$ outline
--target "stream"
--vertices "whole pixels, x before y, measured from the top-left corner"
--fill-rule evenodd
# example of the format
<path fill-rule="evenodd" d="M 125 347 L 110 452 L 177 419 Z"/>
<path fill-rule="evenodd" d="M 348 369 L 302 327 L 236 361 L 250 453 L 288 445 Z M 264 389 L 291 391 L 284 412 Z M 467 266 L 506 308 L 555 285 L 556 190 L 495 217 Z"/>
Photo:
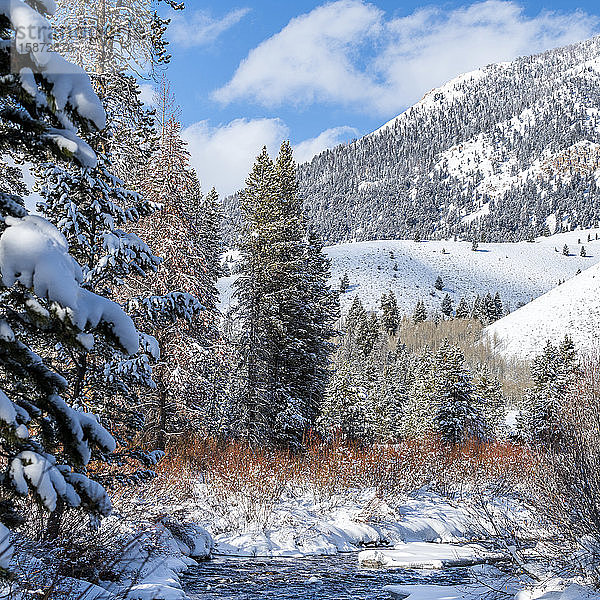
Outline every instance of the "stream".
<path fill-rule="evenodd" d="M 384 585 L 416 584 L 453 585 L 469 582 L 471 578 L 469 568 L 451 568 L 440 571 L 396 570 L 378 570 L 359 567 L 356 553 L 300 558 L 252 558 L 218 557 L 190 568 L 182 577 L 185 591 L 193 600 L 262 600 L 266 599 L 287 600 L 389 600 L 391 595 L 383 590 Z"/>

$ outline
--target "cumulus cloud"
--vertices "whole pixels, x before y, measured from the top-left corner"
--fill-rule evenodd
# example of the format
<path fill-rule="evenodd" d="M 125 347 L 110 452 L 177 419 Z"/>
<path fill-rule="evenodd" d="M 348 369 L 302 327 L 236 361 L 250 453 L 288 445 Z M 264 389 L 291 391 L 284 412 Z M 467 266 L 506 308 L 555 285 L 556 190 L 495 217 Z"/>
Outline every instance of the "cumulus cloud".
<path fill-rule="evenodd" d="M 244 186 L 244 182 L 253 165 L 255 159 L 265 144 L 272 155 L 277 152 L 281 143 L 290 134 L 287 127 L 280 119 L 236 119 L 228 124 L 218 127 L 211 127 L 207 121 L 198 122 L 185 129 L 181 134 L 187 142 L 192 159 L 192 165 L 198 173 L 203 188 L 206 192 L 213 187 L 223 196 L 236 192 Z"/>
<path fill-rule="evenodd" d="M 599 18 L 578 10 L 568 13 L 544 11 L 533 17 L 528 17 L 519 3 L 509 0 L 486 0 L 453 10 L 434 8 L 420 9 L 405 17 L 389 19 L 379 8 L 363 0 L 337 0 L 291 20 L 285 28 L 253 49 L 240 64 L 230 81 L 214 93 L 214 98 L 225 104 L 240 100 L 252 100 L 264 106 L 273 107 L 289 104 L 307 105 L 317 102 L 346 105 L 370 113 L 387 114 L 401 111 L 431 89 L 459 74 L 493 62 L 503 61 L 588 38 L 599 30 Z"/>
<path fill-rule="evenodd" d="M 282 141 L 289 138 L 289 128 L 279 119 L 237 119 L 225 125 L 212 128 L 207 121 L 197 122 L 181 132 L 191 154 L 191 163 L 198 173 L 203 189 L 208 192 L 214 186 L 223 197 L 244 188 L 245 180 L 262 148 L 265 144 L 271 156 L 275 157 L 278 152 Z M 294 147 L 294 156 L 297 162 L 305 162 L 324 150 L 338 145 L 358 135 L 358 131 L 348 125 L 329 129 L 315 137 L 301 142 Z"/>
<path fill-rule="evenodd" d="M 325 130 L 319 136 L 301 142 L 294 147 L 294 155 L 297 162 L 300 163 L 309 161 L 316 155 L 325 150 L 336 146 L 359 136 L 359 131 L 353 127 L 345 126 Z"/>
<path fill-rule="evenodd" d="M 182 14 L 177 13 L 172 19 L 169 29 L 170 36 L 173 42 L 180 46 L 189 48 L 207 45 L 212 43 L 225 32 L 230 29 L 238 23 L 250 12 L 250 8 L 239 8 L 231 11 L 222 18 L 214 18 L 208 12 L 201 10 Z"/>

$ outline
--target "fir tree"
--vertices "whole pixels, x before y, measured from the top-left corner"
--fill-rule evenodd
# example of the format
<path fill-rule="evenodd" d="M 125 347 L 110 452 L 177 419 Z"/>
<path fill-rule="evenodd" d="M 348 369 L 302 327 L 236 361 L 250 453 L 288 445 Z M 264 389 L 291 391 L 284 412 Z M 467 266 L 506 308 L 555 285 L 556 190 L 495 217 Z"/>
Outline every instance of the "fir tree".
<path fill-rule="evenodd" d="M 419 300 L 416 305 L 415 310 L 413 314 L 413 323 L 416 324 L 423 322 L 427 319 L 427 314 L 423 300 Z"/>
<path fill-rule="evenodd" d="M 458 348 L 451 346 L 446 339 L 435 356 L 436 378 L 435 386 L 438 404 L 434 419 L 435 428 L 440 434 L 443 440 L 454 445 L 462 443 L 470 437 L 480 437 L 483 432 L 483 421 L 477 405 L 470 374 L 466 370 L 464 366 L 464 358 Z"/>
<path fill-rule="evenodd" d="M 467 301 L 462 296 L 456 309 L 456 318 L 461 319 L 465 319 L 469 318 L 470 314 L 470 310 Z"/>
<path fill-rule="evenodd" d="M 562 253 L 564 256 L 568 256 L 570 255 L 570 251 L 568 245 L 566 244 L 563 246 Z"/>
<path fill-rule="evenodd" d="M 346 271 L 340 280 L 340 293 L 343 294 L 347 292 L 349 288 L 350 284 L 350 282 L 349 277 L 347 272 Z"/>
<path fill-rule="evenodd" d="M 580 256 L 582 257 L 586 257 L 587 255 L 586 251 L 585 246 L 581 246 Z"/>
<path fill-rule="evenodd" d="M 442 302 L 441 307 L 442 314 L 447 317 L 451 317 L 453 313 L 453 303 L 451 297 L 447 294 L 446 294 Z"/>
<path fill-rule="evenodd" d="M 56 228 L 40 216 L 27 215 L 22 198 L 3 189 L 0 193 L 0 260 L 2 267 L 0 326 L 0 365 L 3 375 L 0 396 L 3 417 L 1 442 L 5 467 L 1 484 L 7 494 L 32 495 L 50 512 L 65 506 L 82 508 L 96 516 L 107 515 L 112 508 L 103 487 L 89 476 L 87 466 L 92 458 L 101 460 L 116 447 L 114 440 L 92 412 L 69 402 L 69 383 L 53 369 L 57 347 L 73 354 L 86 354 L 93 348 L 104 357 L 132 355 L 139 349 L 139 336 L 131 320 L 118 305 L 82 287 L 83 275 L 81 267 L 68 253 L 68 242 Z M 1 35 L 4 41 L 0 54 L 4 67 L 0 93 L 3 107 L 0 111 L 0 147 L 3 153 L 37 163 L 51 155 L 58 159 L 72 157 L 85 167 L 93 168 L 98 162 L 92 150 L 75 132 L 84 133 L 105 127 L 105 115 L 86 75 L 57 54 L 53 54 L 53 69 L 40 71 L 36 56 L 22 51 L 40 43 L 39 37 L 24 44 L 18 55 L 20 72 L 8 73 L 16 32 L 23 20 L 39 23 L 52 3 L 46 2 L 25 3 L 18 0 L 0 7 Z M 43 27 L 37 34 L 47 44 L 51 43 L 51 29 Z M 5 546 L 0 566 L 6 567 L 10 558 L 9 547 Z M 6 530 L 0 525 L 0 538 L 7 540 Z M 56 527 L 49 527 L 50 538 L 57 533 Z M 55 97 L 53 90 L 60 91 L 60 97 Z"/>
<path fill-rule="evenodd" d="M 389 294 L 383 294 L 380 303 L 382 314 L 381 325 L 383 330 L 389 335 L 395 335 L 398 329 L 399 323 L 399 315 L 397 299 L 394 293 L 390 290 Z"/>
<path fill-rule="evenodd" d="M 441 277 L 442 276 L 438 276 L 434 284 L 434 288 L 438 290 L 438 291 L 442 291 L 444 287 L 444 283 Z"/>
<path fill-rule="evenodd" d="M 276 443 L 287 446 L 298 446 L 306 429 L 313 423 L 325 386 L 327 357 L 331 349 L 329 344 L 337 299 L 326 284 L 329 266 L 322 254 L 322 247 L 313 239 L 308 245 L 300 200 L 297 194 L 296 169 L 289 143 L 284 143 L 275 166 L 264 149 L 257 159 L 242 196 L 242 208 L 246 222 L 241 246 L 242 260 L 241 274 L 234 287 L 238 304 L 234 313 L 240 378 L 234 392 L 240 412 L 240 433 L 254 444 Z"/>

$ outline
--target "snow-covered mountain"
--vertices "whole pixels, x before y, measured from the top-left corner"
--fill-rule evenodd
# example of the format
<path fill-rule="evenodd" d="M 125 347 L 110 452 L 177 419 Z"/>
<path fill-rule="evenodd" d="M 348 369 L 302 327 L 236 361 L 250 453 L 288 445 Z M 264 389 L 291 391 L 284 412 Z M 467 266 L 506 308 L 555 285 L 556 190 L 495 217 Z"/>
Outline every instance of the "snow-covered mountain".
<path fill-rule="evenodd" d="M 440 239 L 456 234 L 463 237 L 484 236 L 489 241 L 525 240 L 545 233 L 567 231 L 574 227 L 595 227 L 600 219 L 600 41 L 599 37 L 577 44 L 509 62 L 490 66 L 461 76 L 427 94 L 420 102 L 370 135 L 351 143 L 324 152 L 299 168 L 301 190 L 314 227 L 328 243 L 358 240 L 423 238 Z M 228 203 L 235 213 L 235 200 Z"/>
<path fill-rule="evenodd" d="M 333 245 L 324 249 L 331 260 L 333 285 L 339 288 L 339 282 L 344 273 L 349 273 L 350 290 L 341 296 L 342 311 L 346 311 L 357 294 L 369 309 L 377 309 L 382 294 L 392 290 L 397 294 L 400 311 L 411 315 L 417 301 L 423 299 L 429 312 L 439 311 L 442 299 L 448 293 L 456 304 L 462 295 L 472 300 L 477 294 L 500 292 L 506 307 L 512 310 L 546 293 L 561 281 L 573 278 L 579 269 L 584 270 L 600 262 L 600 229 L 584 231 L 577 231 L 539 238 L 533 243 L 528 242 L 480 244 L 475 253 L 468 242 L 439 241 L 417 242 L 406 240 L 387 240 Z M 231 306 L 231 286 L 235 277 L 220 279 L 221 309 L 225 311 Z M 445 285 L 442 291 L 435 290 L 434 283 L 438 276 L 442 277 Z M 578 240 L 585 246 L 587 257 L 580 257 L 581 245 Z M 570 256 L 562 255 L 564 244 L 569 247 Z"/>
<path fill-rule="evenodd" d="M 587 270 L 484 329 L 484 335 L 495 344 L 496 351 L 507 358 L 530 359 L 539 354 L 548 339 L 557 345 L 566 334 L 570 335 L 581 353 L 596 355 L 600 350 L 600 263 Z"/>

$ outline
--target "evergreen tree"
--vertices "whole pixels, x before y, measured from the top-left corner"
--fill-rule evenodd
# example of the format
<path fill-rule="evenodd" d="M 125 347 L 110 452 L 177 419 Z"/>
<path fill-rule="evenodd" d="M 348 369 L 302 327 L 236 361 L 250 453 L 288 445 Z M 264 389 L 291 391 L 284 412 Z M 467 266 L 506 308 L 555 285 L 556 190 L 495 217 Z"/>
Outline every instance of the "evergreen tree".
<path fill-rule="evenodd" d="M 349 277 L 347 272 L 346 271 L 340 280 L 340 293 L 344 294 L 348 291 L 350 284 L 350 282 Z"/>
<path fill-rule="evenodd" d="M 399 314 L 397 300 L 395 294 L 390 290 L 389 294 L 383 294 L 381 298 L 380 304 L 382 311 L 381 327 L 389 335 L 395 335 L 399 326 Z"/>
<path fill-rule="evenodd" d="M 451 317 L 453 313 L 453 303 L 451 297 L 447 294 L 446 294 L 442 302 L 441 307 L 442 314 L 446 316 L 447 317 Z"/>
<path fill-rule="evenodd" d="M 576 349 L 571 339 L 567 335 L 558 347 L 548 341 L 542 353 L 533 360 L 531 370 L 533 385 L 525 396 L 526 409 L 519 422 L 519 427 L 525 439 L 532 442 L 550 446 L 558 442 L 557 435 L 561 409 L 566 395 L 577 379 L 579 368 Z"/>
<path fill-rule="evenodd" d="M 441 277 L 442 276 L 438 276 L 435 282 L 434 287 L 436 289 L 440 291 L 443 290 L 444 286 L 444 283 Z"/>
<path fill-rule="evenodd" d="M 289 143 L 283 143 L 276 165 L 270 159 L 265 148 L 257 159 L 242 196 L 242 208 L 246 222 L 241 245 L 242 261 L 241 274 L 235 284 L 235 295 L 238 303 L 234 314 L 239 362 L 237 370 L 241 376 L 234 390 L 240 414 L 240 434 L 255 444 L 275 443 L 287 446 L 298 446 L 306 429 L 314 422 L 325 386 L 327 357 L 331 349 L 329 343 L 335 311 L 336 297 L 326 285 L 329 266 L 322 254 L 322 247 L 313 239 L 308 245 L 300 200 L 297 195 L 296 170 Z"/>
<path fill-rule="evenodd" d="M 416 305 L 415 310 L 413 314 L 413 323 L 416 324 L 423 322 L 427 319 L 427 314 L 423 300 L 419 300 Z"/>
<path fill-rule="evenodd" d="M 570 251 L 568 246 L 566 243 L 563 247 L 562 253 L 564 256 L 568 256 L 570 255 Z"/>
<path fill-rule="evenodd" d="M 435 386 L 438 406 L 434 418 L 435 429 L 439 432 L 443 440 L 454 445 L 459 444 L 474 436 L 479 437 L 483 434 L 483 420 L 478 408 L 478 403 L 474 393 L 471 377 L 464 367 L 464 357 L 458 348 L 451 346 L 446 339 L 435 356 L 436 378 Z"/>
<path fill-rule="evenodd" d="M 465 319 L 469 318 L 470 314 L 470 310 L 467 301 L 462 296 L 456 309 L 456 318 L 461 319 Z"/>
<path fill-rule="evenodd" d="M 53 369 L 57 347 L 74 354 L 88 354 L 92 348 L 104 356 L 126 356 L 138 352 L 139 336 L 131 320 L 118 305 L 82 286 L 84 276 L 81 267 L 69 254 L 67 240 L 54 226 L 40 216 L 27 215 L 22 198 L 5 189 L 0 191 L 0 262 L 2 266 L 0 325 L 0 349 L 2 424 L 1 446 L 4 458 L 4 472 L 0 483 L 8 495 L 33 495 L 48 511 L 54 511 L 62 505 L 81 508 L 99 517 L 111 511 L 110 501 L 101 485 L 91 478 L 87 466 L 92 458 L 101 460 L 116 447 L 114 440 L 92 412 L 69 402 L 69 382 Z M 52 154 L 56 159 L 73 157 L 83 166 L 93 168 L 98 162 L 91 148 L 75 133 L 105 128 L 105 115 L 86 75 L 54 52 L 52 69 L 40 69 L 39 56 L 31 51 L 37 43 L 51 43 L 51 29 L 45 25 L 44 17 L 52 6 L 50 2 L 23 2 L 17 0 L 0 6 L 0 34 L 4 42 L 0 54 L 3 66 L 0 118 L 0 147 L 3 153 L 37 164 Z M 42 24 L 34 39 L 20 39 L 21 49 L 16 53 L 15 36 L 31 35 L 22 22 Z M 0 534 L 5 544 L 0 566 L 7 567 L 10 556 L 7 531 L 2 524 Z M 19 59 L 18 69 L 10 73 L 11 55 Z M 57 534 L 52 527 L 48 534 Z"/>
<path fill-rule="evenodd" d="M 483 419 L 484 427 L 484 435 L 489 438 L 495 438 L 506 436 L 505 417 L 505 404 L 503 395 L 501 385 L 497 377 L 491 375 L 487 366 L 483 365 L 477 372 L 474 378 L 473 385 L 473 393 Z"/>
<path fill-rule="evenodd" d="M 502 300 L 499 292 L 496 292 L 495 296 L 494 297 L 494 305 L 495 309 L 494 320 L 496 320 L 501 319 L 504 315 L 504 308 Z"/>
<path fill-rule="evenodd" d="M 586 257 L 587 255 L 586 251 L 585 246 L 581 246 L 580 256 L 582 257 Z"/>

